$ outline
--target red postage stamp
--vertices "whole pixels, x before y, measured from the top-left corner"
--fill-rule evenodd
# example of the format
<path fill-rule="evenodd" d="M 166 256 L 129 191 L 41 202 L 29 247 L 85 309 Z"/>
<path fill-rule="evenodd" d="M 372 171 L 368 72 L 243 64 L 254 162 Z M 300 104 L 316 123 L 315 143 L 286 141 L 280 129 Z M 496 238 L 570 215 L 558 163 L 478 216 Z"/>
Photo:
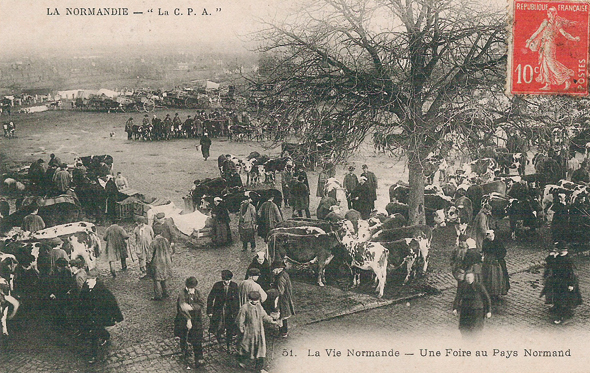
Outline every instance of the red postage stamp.
<path fill-rule="evenodd" d="M 508 69 L 509 92 L 513 94 L 545 94 L 588 95 L 589 20 L 590 3 L 586 1 L 534 1 L 514 0 L 512 14 L 512 39 Z"/>

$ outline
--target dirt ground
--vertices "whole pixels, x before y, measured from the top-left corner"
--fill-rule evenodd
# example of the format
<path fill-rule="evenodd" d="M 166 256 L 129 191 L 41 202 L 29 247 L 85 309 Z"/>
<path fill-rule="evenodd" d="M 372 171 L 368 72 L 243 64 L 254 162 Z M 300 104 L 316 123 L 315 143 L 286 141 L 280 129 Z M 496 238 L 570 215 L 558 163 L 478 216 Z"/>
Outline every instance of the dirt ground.
<path fill-rule="evenodd" d="M 195 179 L 218 177 L 217 156 L 228 153 L 244 158 L 253 151 L 276 156 L 281 149 L 265 149 L 264 144 L 255 142 L 231 142 L 224 138 L 213 140 L 210 159 L 205 162 L 195 147 L 197 140 L 187 139 L 153 142 L 127 140 L 123 124 L 131 116 L 137 124 L 144 114 L 112 113 L 93 113 L 73 111 L 51 111 L 42 113 L 15 115 L 10 118 L 17 126 L 17 139 L 0 138 L 0 160 L 4 170 L 27 165 L 40 157 L 47 161 L 50 153 L 54 153 L 71 165 L 77 156 L 109 154 L 114 157 L 114 172 L 121 171 L 127 178 L 131 187 L 151 196 L 169 198 L 181 209 L 184 205 L 183 201 Z M 120 273 L 116 279 L 109 277 L 107 263 L 101 262 L 99 266 L 101 276 L 118 298 L 126 320 L 114 328 L 113 345 L 123 347 L 153 339 L 170 337 L 175 308 L 170 302 L 149 305 L 152 290 L 150 281 L 139 281 L 137 263 L 132 262 L 129 271 Z M 173 295 L 182 288 L 184 279 L 191 275 L 197 275 L 201 292 L 206 296 L 213 283 L 219 280 L 219 270 L 228 268 L 234 272 L 236 280 L 241 280 L 254 254 L 241 252 L 241 245 L 238 241 L 236 218 L 232 215 L 232 231 L 235 244 L 221 249 L 205 248 L 194 250 L 180 245 L 173 259 L 175 276 L 170 285 Z M 377 206 L 385 206 L 389 200 L 388 187 L 399 180 L 408 180 L 404 162 L 374 152 L 370 143 L 351 156 L 350 163 L 338 165 L 336 177 L 342 181 L 348 164 L 354 164 L 358 176 L 364 163 L 376 174 L 379 182 Z M 454 242 L 454 228 L 445 228 L 435 232 L 430 256 L 430 266 L 427 276 L 438 273 L 448 272 L 449 264 L 448 256 Z M 509 244 L 509 256 L 541 249 L 545 246 L 547 230 L 543 229 L 539 235 L 523 236 L 518 242 Z M 390 298 L 405 292 L 419 291 L 425 282 L 419 281 L 402 288 L 395 278 L 390 276 L 384 297 Z M 316 195 L 318 172 L 308 170 L 311 192 L 311 211 L 314 216 L 319 200 Z M 328 285 L 346 288 L 349 284 L 348 276 L 335 276 L 338 271 L 327 274 Z M 183 120 L 195 112 L 186 110 L 156 111 L 160 118 L 178 112 Z M 293 273 L 292 278 L 296 281 L 312 282 L 315 278 L 305 273 Z M 508 242 L 508 224 L 505 220 L 500 227 L 499 239 Z M 366 285 L 354 291 L 371 293 L 370 280 Z M 291 217 L 291 209 L 285 209 L 284 216 Z M 39 344 L 19 348 L 42 348 Z M 132 229 L 132 224 L 124 225 L 129 233 Z M 106 227 L 99 227 L 99 233 L 103 233 Z M 265 244 L 260 239 L 257 244 L 261 247 Z"/>

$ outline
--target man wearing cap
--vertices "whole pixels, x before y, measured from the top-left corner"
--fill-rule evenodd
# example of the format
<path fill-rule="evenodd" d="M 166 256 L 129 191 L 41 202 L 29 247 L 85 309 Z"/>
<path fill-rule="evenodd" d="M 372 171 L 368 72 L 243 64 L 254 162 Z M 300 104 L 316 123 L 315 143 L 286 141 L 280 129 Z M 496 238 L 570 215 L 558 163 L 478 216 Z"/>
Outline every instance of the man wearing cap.
<path fill-rule="evenodd" d="M 198 282 L 195 277 L 188 277 L 185 282 L 185 288 L 182 290 L 177 299 L 177 312 L 174 323 L 174 336 L 180 338 L 180 344 L 181 350 L 185 359 L 189 358 L 189 354 L 187 342 L 191 344 L 193 348 L 195 367 L 199 367 L 204 363 L 202 343 L 203 339 L 203 332 L 202 313 L 204 305 L 204 301 L 200 293 L 197 288 Z"/>
<path fill-rule="evenodd" d="M 272 280 L 271 267 L 269 262 L 265 255 L 265 251 L 259 251 L 256 255 L 252 260 L 247 270 L 247 272 L 252 268 L 256 268 L 260 270 L 260 275 L 257 281 L 265 292 L 269 290 Z M 248 278 L 246 274 L 246 279 Z"/>
<path fill-rule="evenodd" d="M 44 163 L 43 159 L 39 159 L 33 162 L 30 166 L 28 173 L 29 180 L 30 180 L 32 185 L 42 190 L 44 189 L 44 181 L 45 171 Z"/>
<path fill-rule="evenodd" d="M 62 163 L 59 157 L 57 157 L 54 153 L 50 154 L 50 159 L 48 162 L 48 166 L 51 167 L 60 167 L 60 166 Z"/>
<path fill-rule="evenodd" d="M 127 247 L 127 241 L 129 236 L 124 229 L 116 224 L 113 224 L 108 227 L 103 238 L 106 242 L 106 247 L 105 251 L 110 268 L 111 273 L 114 278 L 116 275 L 113 263 L 117 261 L 121 261 L 122 270 L 126 270 L 127 268 L 126 260 L 128 256 Z"/>
<path fill-rule="evenodd" d="M 304 210 L 307 218 L 311 217 L 309 209 L 309 194 L 310 196 L 309 187 L 305 184 L 305 179 L 303 175 L 299 175 L 293 185 L 291 189 L 291 199 L 293 211 L 293 217 L 295 218 L 297 213 L 297 215 L 302 218 Z"/>
<path fill-rule="evenodd" d="M 378 184 L 377 179 L 374 173 L 370 171 L 369 172 L 368 166 L 365 164 L 361 166 L 363 171 L 361 175 L 362 176 L 366 177 L 366 182 L 371 192 L 370 198 L 371 204 L 371 210 L 375 209 L 374 208 L 374 204 L 377 198 L 376 190 L 378 189 Z"/>
<path fill-rule="evenodd" d="M 367 182 L 367 178 L 364 176 L 359 177 L 359 183 L 357 186 L 352 192 L 350 196 L 351 200 L 352 208 L 360 213 L 362 219 L 368 219 L 373 208 L 374 200 L 372 200 L 372 191 Z"/>
<path fill-rule="evenodd" d="M 283 221 L 283 217 L 281 211 L 275 203 L 272 196 L 270 196 L 267 201 L 262 204 L 258 213 L 258 236 L 262 237 L 266 241 L 269 232 L 276 227 L 276 225 Z"/>
<path fill-rule="evenodd" d="M 353 190 L 357 187 L 359 183 L 356 175 L 354 172 L 355 168 L 352 164 L 348 168 L 348 172 L 345 176 L 343 182 L 343 186 L 346 192 L 346 196 L 348 204 L 348 209 L 352 208 L 351 199 L 351 194 Z"/>
<path fill-rule="evenodd" d="M 127 180 L 122 174 L 121 172 L 117 172 L 117 174 L 115 180 L 114 180 L 118 190 L 121 190 L 129 188 L 129 184 Z"/>
<path fill-rule="evenodd" d="M 294 181 L 293 171 L 293 167 L 291 164 L 287 164 L 284 171 L 281 172 L 281 182 L 283 198 L 285 206 L 290 206 L 291 202 L 291 187 Z"/>
<path fill-rule="evenodd" d="M 131 117 L 126 121 L 125 126 L 125 132 L 126 132 L 128 136 L 128 140 L 132 140 L 133 130 L 134 123 L 133 122 L 133 117 Z"/>
<path fill-rule="evenodd" d="M 138 218 L 137 225 L 134 230 L 135 243 L 135 247 L 139 263 L 141 274 L 140 278 L 142 279 L 147 277 L 146 268 L 146 262 L 148 258 L 148 254 L 150 245 L 155 236 L 153 230 L 147 223 L 147 218 L 142 216 Z"/>
<path fill-rule="evenodd" d="M 274 277 L 274 288 L 278 289 L 279 297 L 279 301 L 280 317 L 279 322 L 280 328 L 279 330 L 281 337 L 286 338 L 288 335 L 288 328 L 287 321 L 291 316 L 295 315 L 293 302 L 292 299 L 292 294 L 293 290 L 289 275 L 285 270 L 285 263 L 282 261 L 275 261 L 272 266 L 272 270 Z"/>
<path fill-rule="evenodd" d="M 38 214 L 38 208 L 37 208 L 24 218 L 22 224 L 22 230 L 29 232 L 34 233 L 45 228 L 45 224 L 42 218 Z"/>
<path fill-rule="evenodd" d="M 235 322 L 236 317 L 239 310 L 239 294 L 238 285 L 232 280 L 233 276 L 232 272 L 224 269 L 221 273 L 221 281 L 215 283 L 212 288 L 207 300 L 207 314 L 210 320 L 209 332 L 214 334 L 219 342 L 221 342 L 221 336 L 225 331 L 226 339 L 226 346 L 229 353 L 232 337 L 237 334 Z"/>
<path fill-rule="evenodd" d="M 165 213 L 159 212 L 153 217 L 155 218 L 152 226 L 154 237 L 159 235 L 167 239 L 171 247 L 173 253 L 175 253 L 175 249 L 174 236 L 170 225 L 170 221 L 165 217 Z"/>
<path fill-rule="evenodd" d="M 213 244 L 220 246 L 224 246 L 232 243 L 232 239 L 230 227 L 230 219 L 229 212 L 226 207 L 222 203 L 223 199 L 219 197 L 214 197 L 214 205 L 211 210 L 211 216 L 213 221 L 212 240 Z"/>
<path fill-rule="evenodd" d="M 208 133 L 204 133 L 200 140 L 200 143 L 202 155 L 205 161 L 207 160 L 210 155 L 211 140 L 208 136 Z"/>
<path fill-rule="evenodd" d="M 318 174 L 318 182 L 316 196 L 322 198 L 320 197 L 324 197 L 324 191 L 325 185 L 328 179 L 331 178 L 335 177 L 336 171 L 334 164 L 330 162 L 327 162 L 324 167 L 322 171 Z"/>
<path fill-rule="evenodd" d="M 63 194 L 68 191 L 71 183 L 71 178 L 70 174 L 67 169 L 67 164 L 62 163 L 59 170 L 54 173 L 52 180 L 57 191 L 61 194 Z"/>
<path fill-rule="evenodd" d="M 160 235 L 157 235 L 151 243 L 148 252 L 149 253 L 148 262 L 145 266 L 150 266 L 154 287 L 154 296 L 151 300 L 158 301 L 169 297 L 167 289 L 167 281 L 172 278 L 172 273 L 171 266 L 172 262 L 171 255 L 171 249 L 168 240 Z"/>
<path fill-rule="evenodd" d="M 277 323 L 266 313 L 261 304 L 261 294 L 257 291 L 250 291 L 247 296 L 247 300 L 240 308 L 236 321 L 237 326 L 241 335 L 238 345 L 238 363 L 242 368 L 246 369 L 246 360 L 255 360 L 255 370 L 261 373 L 267 373 L 264 369 L 264 360 L 266 356 L 266 343 L 264 326 L 264 322 L 275 324 Z"/>
<path fill-rule="evenodd" d="M 257 282 L 260 276 L 260 270 L 257 268 L 250 268 L 247 272 L 247 279 L 241 282 L 238 287 L 239 291 L 240 306 L 244 305 L 248 300 L 248 293 L 252 291 L 258 291 L 260 295 L 262 304 L 266 300 L 267 294 Z"/>
<path fill-rule="evenodd" d="M 491 208 L 489 204 L 484 204 L 474 219 L 472 229 L 474 233 L 471 237 L 475 237 L 476 245 L 477 249 L 480 250 L 482 249 L 482 245 L 487 231 L 490 230 Z"/>
<path fill-rule="evenodd" d="M 238 227 L 240 238 L 242 242 L 242 251 L 246 251 L 249 242 L 253 253 L 256 249 L 256 241 L 255 243 L 257 217 L 256 210 L 252 203 L 251 197 L 247 199 L 241 202 L 239 213 L 239 218 Z"/>

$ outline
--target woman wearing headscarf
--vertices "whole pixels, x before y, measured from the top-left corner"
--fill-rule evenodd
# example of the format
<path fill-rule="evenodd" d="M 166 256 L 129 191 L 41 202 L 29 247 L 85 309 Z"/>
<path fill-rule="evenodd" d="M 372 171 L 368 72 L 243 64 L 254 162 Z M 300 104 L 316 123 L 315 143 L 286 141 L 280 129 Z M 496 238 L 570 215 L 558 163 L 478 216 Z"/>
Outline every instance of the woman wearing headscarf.
<path fill-rule="evenodd" d="M 495 234 L 493 230 L 488 230 L 486 233 L 486 237 L 482 245 L 483 262 L 482 267 L 482 281 L 492 300 L 498 300 L 501 295 L 506 295 L 510 287 L 505 258 L 506 254 L 506 250 L 503 244 L 495 238 Z"/>
<path fill-rule="evenodd" d="M 211 216 L 213 220 L 213 235 L 212 240 L 215 245 L 219 246 L 223 246 L 231 243 L 232 241 L 230 226 L 230 219 L 229 212 L 222 203 L 222 198 L 218 197 L 214 197 L 214 205 L 211 211 Z"/>
<path fill-rule="evenodd" d="M 483 330 L 485 318 L 491 318 L 491 300 L 485 288 L 481 283 L 475 282 L 475 275 L 470 272 L 465 275 L 465 280 L 459 282 L 455 299 L 453 305 L 453 315 L 460 314 L 459 325 L 459 330 L 464 337 L 470 337 L 475 336 Z"/>

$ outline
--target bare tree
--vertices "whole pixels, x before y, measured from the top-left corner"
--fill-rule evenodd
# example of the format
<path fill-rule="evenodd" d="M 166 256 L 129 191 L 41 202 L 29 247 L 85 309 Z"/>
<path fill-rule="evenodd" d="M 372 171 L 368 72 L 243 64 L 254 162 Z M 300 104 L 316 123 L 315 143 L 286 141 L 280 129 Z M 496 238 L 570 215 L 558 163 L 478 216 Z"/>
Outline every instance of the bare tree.
<path fill-rule="evenodd" d="M 496 97 L 503 97 L 506 55 L 504 11 L 470 0 L 320 0 L 279 24 L 269 24 L 260 35 L 261 50 L 266 56 L 263 81 L 275 88 L 266 98 L 269 109 L 282 118 L 275 140 L 280 141 L 294 132 L 304 140 L 311 141 L 321 138 L 331 142 L 334 158 L 345 157 L 358 147 L 366 137 L 377 130 L 392 134 L 389 146 L 402 148 L 407 158 L 411 191 L 409 201 L 411 223 L 424 223 L 423 195 L 424 187 L 423 164 L 429 153 L 435 152 L 446 135 L 457 132 L 467 133 L 486 126 L 487 118 L 481 107 L 491 106 Z"/>

